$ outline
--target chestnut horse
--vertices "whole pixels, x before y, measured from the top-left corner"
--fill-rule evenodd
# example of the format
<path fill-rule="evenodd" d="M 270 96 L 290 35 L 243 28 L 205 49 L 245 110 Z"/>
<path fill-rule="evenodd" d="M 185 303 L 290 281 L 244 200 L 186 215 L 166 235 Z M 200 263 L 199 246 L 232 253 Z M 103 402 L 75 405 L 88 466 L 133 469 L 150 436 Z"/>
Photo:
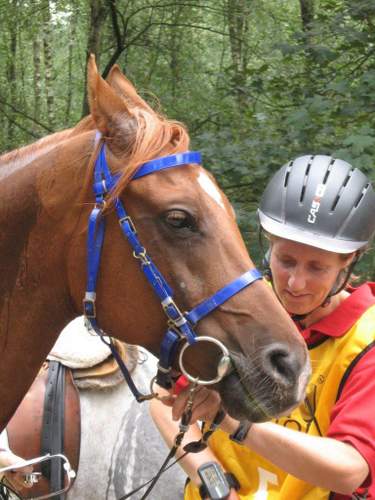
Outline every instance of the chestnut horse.
<path fill-rule="evenodd" d="M 149 107 L 117 67 L 113 68 L 107 81 L 101 79 L 92 55 L 88 67 L 90 115 L 72 129 L 55 134 L 36 143 L 0 157 L 0 430 L 6 425 L 29 387 L 62 328 L 75 317 L 81 314 L 86 287 L 86 253 L 87 221 L 95 203 L 92 187 L 94 166 L 99 150 L 104 147 L 109 170 L 120 178 L 106 198 L 106 208 L 101 214 L 106 226 L 96 290 L 96 321 L 107 334 L 129 343 L 141 345 L 158 356 L 167 323 L 164 310 L 144 276 L 129 244 L 124 239 L 113 207 L 116 199 L 123 203 L 137 230 L 138 237 L 173 290 L 175 303 L 182 310 L 189 310 L 254 267 L 236 224 L 234 210 L 209 173 L 190 159 L 185 165 L 167 169 L 130 181 L 143 164 L 154 159 L 185 152 L 189 144 L 188 134 L 180 123 L 169 120 Z M 212 387 L 220 393 L 225 407 L 233 416 L 258 421 L 266 419 L 288 410 L 302 400 L 310 368 L 304 341 L 266 283 L 257 278 L 251 286 L 247 286 L 210 312 L 196 328 L 197 335 L 219 340 L 228 350 L 231 361 L 231 371 Z M 184 364 L 188 371 L 201 379 L 215 379 L 219 362 L 217 349 L 209 342 L 197 342 L 186 351 Z M 179 371 L 178 363 L 174 356 L 174 370 Z"/>

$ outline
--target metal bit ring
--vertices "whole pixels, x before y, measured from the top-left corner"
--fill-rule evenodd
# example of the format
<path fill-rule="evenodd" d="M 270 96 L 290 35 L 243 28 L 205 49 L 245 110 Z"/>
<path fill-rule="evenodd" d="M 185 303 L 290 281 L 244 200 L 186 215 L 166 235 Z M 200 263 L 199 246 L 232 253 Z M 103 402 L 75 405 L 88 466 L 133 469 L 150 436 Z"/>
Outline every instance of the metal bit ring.
<path fill-rule="evenodd" d="M 212 385 L 218 383 L 227 373 L 230 366 L 230 359 L 229 352 L 227 348 L 222 342 L 217 339 L 213 337 L 205 336 L 200 336 L 195 339 L 196 342 L 204 341 L 213 343 L 219 347 L 222 352 L 222 356 L 219 362 L 217 373 L 216 377 L 210 380 L 205 380 L 199 379 L 197 382 L 197 378 L 188 373 L 184 366 L 183 361 L 183 356 L 186 350 L 190 345 L 187 341 L 182 348 L 179 355 L 179 365 L 180 369 L 183 374 L 190 382 L 195 383 L 199 385 Z"/>

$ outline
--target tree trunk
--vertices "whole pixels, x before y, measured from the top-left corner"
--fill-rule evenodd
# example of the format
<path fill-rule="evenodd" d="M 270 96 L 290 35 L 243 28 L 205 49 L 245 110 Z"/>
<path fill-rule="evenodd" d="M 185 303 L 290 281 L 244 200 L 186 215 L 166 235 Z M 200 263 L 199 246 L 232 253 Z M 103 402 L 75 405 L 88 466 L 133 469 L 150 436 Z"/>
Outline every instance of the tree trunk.
<path fill-rule="evenodd" d="M 305 75 L 306 79 L 305 90 L 305 95 L 310 96 L 314 94 L 315 90 L 315 82 L 318 75 L 316 73 L 319 69 L 316 57 L 314 51 L 314 36 L 313 31 L 314 9 L 314 0 L 300 0 L 300 9 L 302 28 L 304 34 L 305 52 Z"/>
<path fill-rule="evenodd" d="M 34 73 L 33 77 L 34 81 L 34 112 L 33 114 L 35 119 L 40 118 L 41 114 L 42 106 L 41 108 L 42 100 L 42 88 L 41 65 L 41 44 L 37 33 L 33 42 L 33 59 Z"/>
<path fill-rule="evenodd" d="M 14 15 L 10 24 L 9 29 L 10 36 L 9 45 L 9 55 L 7 65 L 7 75 L 8 87 L 10 90 L 10 102 L 15 105 L 17 101 L 17 86 L 16 67 L 17 45 L 17 16 L 16 16 L 18 0 L 12 0 L 12 8 Z M 7 137 L 8 146 L 10 149 L 13 145 L 15 128 L 13 122 L 9 120 L 8 122 Z"/>
<path fill-rule="evenodd" d="M 72 77 L 73 71 L 73 62 L 74 50 L 76 35 L 78 16 L 77 8 L 73 5 L 73 12 L 71 16 L 70 23 L 70 35 L 68 45 L 68 71 L 67 94 L 66 106 L 65 117 L 65 123 L 68 124 L 70 120 L 71 109 L 72 105 L 73 91 L 73 81 Z"/>
<path fill-rule="evenodd" d="M 90 18 L 88 30 L 88 34 L 86 56 L 86 66 L 90 53 L 95 54 L 97 63 L 99 66 L 100 52 L 101 31 L 108 12 L 107 8 L 103 0 L 90 0 Z M 86 116 L 88 114 L 89 110 L 87 99 L 87 75 L 85 72 L 83 105 L 82 110 L 82 116 Z"/>
<path fill-rule="evenodd" d="M 233 81 L 234 93 L 241 110 L 247 101 L 245 87 L 247 79 L 248 55 L 248 48 L 247 39 L 249 28 L 250 4 L 250 0 L 227 0 L 227 18 L 229 33 L 230 46 L 233 70 Z"/>
<path fill-rule="evenodd" d="M 178 85 L 180 77 L 179 70 L 180 70 L 179 57 L 181 50 L 181 46 L 183 39 L 183 33 L 185 32 L 177 27 L 172 27 L 169 42 L 170 61 L 169 64 L 172 76 L 172 96 L 174 100 L 175 98 Z M 171 8 L 172 19 L 172 23 L 179 24 L 183 18 L 185 23 L 187 20 L 187 11 L 184 12 L 184 6 L 178 5 Z"/>
<path fill-rule="evenodd" d="M 48 123 L 50 128 L 55 129 L 55 118 L 53 80 L 54 80 L 53 67 L 52 44 L 52 29 L 51 25 L 50 2 L 49 0 L 44 0 L 42 4 L 43 8 L 42 10 L 43 20 L 43 46 L 44 52 L 45 74 L 46 99 Z"/>

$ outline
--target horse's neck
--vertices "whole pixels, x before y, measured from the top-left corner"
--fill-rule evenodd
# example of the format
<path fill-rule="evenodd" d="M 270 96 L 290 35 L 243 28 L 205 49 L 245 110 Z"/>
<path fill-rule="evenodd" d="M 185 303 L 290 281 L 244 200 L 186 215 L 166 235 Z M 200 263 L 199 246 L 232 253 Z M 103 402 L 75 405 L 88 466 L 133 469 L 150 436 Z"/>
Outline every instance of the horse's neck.
<path fill-rule="evenodd" d="M 40 157 L 44 156 L 66 139 L 73 136 L 77 136 L 83 133 L 94 129 L 94 124 L 91 116 L 87 116 L 82 120 L 73 128 L 54 133 L 26 146 L 17 149 L 0 155 L 0 180 L 10 174 L 23 167 L 28 165 Z"/>
<path fill-rule="evenodd" d="M 71 133 L 71 128 L 63 131 L 52 134 L 32 144 L 25 146 L 13 151 L 11 151 L 0 156 L 0 180 L 13 173 L 17 170 L 28 165 L 38 158 L 46 154 L 63 140 Z"/>
<path fill-rule="evenodd" d="M 32 296 L 35 321 L 42 321 L 41 316 L 54 315 L 61 318 L 61 323 L 58 328 L 71 318 L 64 316 L 64 309 L 69 308 L 64 301 L 66 282 L 64 260 L 64 250 L 80 212 L 78 205 L 79 196 L 85 178 L 88 161 L 92 148 L 93 133 L 89 132 L 64 141 L 68 134 L 63 132 L 59 136 L 60 142 L 54 148 L 51 141 L 46 141 L 43 147 L 38 149 L 39 153 L 32 163 L 21 166 L 17 159 L 13 159 L 17 164 L 0 183 L 0 276 L 0 322 L 0 348 L 4 328 L 8 331 L 20 322 L 16 314 L 12 314 L 9 320 L 4 319 L 10 307 L 21 308 L 28 307 L 27 302 Z M 48 299 L 48 309 L 44 306 Z"/>
<path fill-rule="evenodd" d="M 80 196 L 93 146 L 94 132 L 88 132 L 62 141 L 54 148 L 47 147 L 29 164 L 16 168 L 0 182 L 0 389 L 0 407 L 0 428 L 12 414 L 63 327 L 78 314 L 71 302 L 67 272 L 66 256 L 72 235 L 77 227 L 81 214 Z M 22 377 L 16 375 L 22 369 Z M 84 269 L 83 261 L 78 267 Z"/>

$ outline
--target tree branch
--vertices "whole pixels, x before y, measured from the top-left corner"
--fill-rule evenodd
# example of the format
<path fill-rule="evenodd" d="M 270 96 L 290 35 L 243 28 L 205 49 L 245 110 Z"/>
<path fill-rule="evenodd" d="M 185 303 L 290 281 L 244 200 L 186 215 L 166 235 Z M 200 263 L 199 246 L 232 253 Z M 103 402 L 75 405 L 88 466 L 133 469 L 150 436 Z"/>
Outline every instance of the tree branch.
<path fill-rule="evenodd" d="M 36 139 L 40 139 L 41 137 L 42 136 L 38 135 L 31 131 L 27 129 L 21 125 L 8 115 L 3 109 L 0 109 L 0 111 L 9 121 L 10 122 L 28 134 Z"/>
<path fill-rule="evenodd" d="M 44 129 L 48 132 L 52 133 L 55 132 L 55 131 L 24 112 L 18 109 L 13 105 L 5 101 L 5 99 L 0 96 L 0 103 L 10 108 L 11 109 L 16 113 L 33 122 L 38 125 Z M 21 126 L 18 127 L 22 128 Z"/>

